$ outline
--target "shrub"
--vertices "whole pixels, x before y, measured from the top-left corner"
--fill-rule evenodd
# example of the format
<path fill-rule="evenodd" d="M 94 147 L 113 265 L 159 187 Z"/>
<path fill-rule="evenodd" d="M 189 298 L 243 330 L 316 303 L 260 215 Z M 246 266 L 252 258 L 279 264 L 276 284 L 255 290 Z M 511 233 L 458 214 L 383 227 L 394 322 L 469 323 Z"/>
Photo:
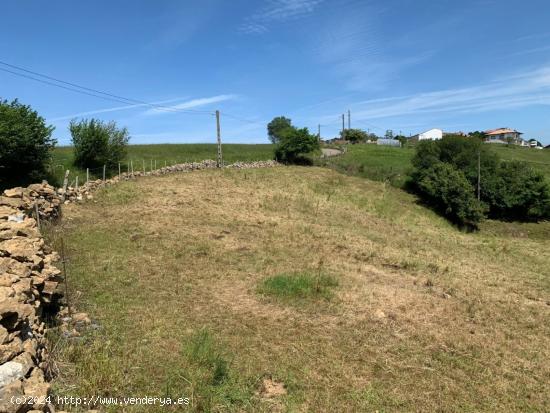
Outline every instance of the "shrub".
<path fill-rule="evenodd" d="M 447 163 L 440 162 L 423 171 L 420 179 L 417 184 L 418 189 L 428 203 L 444 213 L 450 219 L 458 224 L 475 225 L 483 219 L 483 209 L 481 204 L 476 198 L 472 187 L 462 172 Z"/>
<path fill-rule="evenodd" d="M 492 185 L 484 195 L 490 207 L 489 217 L 508 220 L 536 220 L 550 218 L 550 188 L 548 184 L 545 180 L 544 175 L 534 170 L 524 162 L 516 161 L 502 162 L 499 167 L 495 176 L 491 181 Z"/>
<path fill-rule="evenodd" d="M 275 159 L 280 162 L 284 163 L 299 164 L 311 164 L 311 160 L 306 156 L 319 149 L 320 145 L 317 137 L 310 134 L 307 128 L 298 129 L 293 127 L 288 128 L 282 133 L 281 138 L 275 149 Z"/>
<path fill-rule="evenodd" d="M 91 120 L 71 121 L 69 127 L 74 148 L 75 165 L 85 168 L 96 168 L 105 165 L 110 169 L 116 168 L 118 163 L 126 156 L 126 149 L 129 139 L 129 135 L 126 128 L 118 129 L 115 122 L 105 123 L 96 119 Z"/>
<path fill-rule="evenodd" d="M 368 133 L 360 129 L 346 129 L 340 132 L 340 138 L 348 141 L 352 143 L 366 142 L 369 136 Z"/>
<path fill-rule="evenodd" d="M 498 166 L 498 156 L 487 148 L 479 139 L 456 136 L 446 136 L 442 139 L 437 141 L 420 141 L 416 147 L 416 153 L 412 160 L 413 166 L 418 170 L 429 168 L 435 164 L 440 162 L 449 163 L 459 170 L 461 170 L 472 185 L 477 185 L 478 167 L 478 156 L 480 157 L 481 165 L 481 175 L 485 177 L 490 177 L 494 175 Z M 482 184 L 487 183 L 486 179 Z"/>
<path fill-rule="evenodd" d="M 280 142 L 283 136 L 284 131 L 287 129 L 292 128 L 291 120 L 283 116 L 279 116 L 274 118 L 267 126 L 268 136 L 272 143 L 276 144 Z"/>
<path fill-rule="evenodd" d="M 488 150 L 487 146 L 474 136 L 468 138 L 456 136 L 448 136 L 439 141 L 423 141 L 418 144 L 415 156 L 412 161 L 414 168 L 410 175 L 411 179 L 409 184 L 433 204 L 436 196 L 444 195 L 435 191 L 429 191 L 421 185 L 432 185 L 435 178 L 433 174 L 437 171 L 449 174 L 438 165 L 442 163 L 448 165 L 461 173 L 469 185 L 471 194 L 475 194 L 477 188 L 478 174 L 478 161 L 480 166 L 480 199 L 485 204 L 490 218 L 513 220 L 538 220 L 550 217 L 550 190 L 544 176 L 530 168 L 527 164 L 520 162 L 501 162 L 496 154 Z M 425 177 L 429 177 L 428 181 L 421 183 Z M 445 200 L 440 200 L 441 204 L 446 204 Z"/>
<path fill-rule="evenodd" d="M 43 178 L 45 174 L 45 165 L 50 156 L 50 151 L 55 145 L 56 141 L 52 138 L 53 126 L 47 126 L 44 119 L 29 106 L 21 104 L 16 100 L 9 103 L 5 100 L 0 102 L 0 186 L 5 187 L 20 185 L 24 185 Z"/>

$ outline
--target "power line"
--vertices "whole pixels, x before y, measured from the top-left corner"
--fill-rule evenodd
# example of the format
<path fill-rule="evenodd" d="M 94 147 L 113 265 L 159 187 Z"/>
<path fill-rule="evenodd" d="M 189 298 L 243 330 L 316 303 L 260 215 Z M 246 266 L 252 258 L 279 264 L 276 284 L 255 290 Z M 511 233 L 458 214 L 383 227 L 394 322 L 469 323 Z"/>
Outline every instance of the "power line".
<path fill-rule="evenodd" d="M 243 122 L 252 124 L 256 124 L 260 125 L 265 126 L 265 122 L 257 121 L 252 120 L 244 118 L 234 115 L 224 112 L 222 112 L 223 116 L 227 117 Z"/>
<path fill-rule="evenodd" d="M 107 92 L 102 91 L 66 81 L 17 66 L 1 61 L 0 64 L 27 73 L 44 78 L 43 80 L 23 73 L 19 73 L 5 68 L 0 68 L 0 70 L 18 76 L 60 88 L 78 93 L 120 103 L 128 104 L 129 103 L 138 104 L 151 107 L 159 110 L 175 112 L 190 113 L 213 113 L 209 111 L 205 111 L 188 109 L 182 109 L 160 105 L 132 98 L 128 98 Z M 52 82 L 44 79 L 52 80 Z"/>

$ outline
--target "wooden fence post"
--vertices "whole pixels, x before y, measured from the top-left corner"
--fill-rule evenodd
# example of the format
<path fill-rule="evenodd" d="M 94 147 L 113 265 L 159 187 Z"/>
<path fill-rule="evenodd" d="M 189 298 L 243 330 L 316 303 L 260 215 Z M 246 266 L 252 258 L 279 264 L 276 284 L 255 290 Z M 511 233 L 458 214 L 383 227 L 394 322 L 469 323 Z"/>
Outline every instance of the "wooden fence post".
<path fill-rule="evenodd" d="M 119 161 L 118 166 L 118 170 L 119 180 L 121 177 L 121 164 Z"/>
<path fill-rule="evenodd" d="M 70 300 L 69 295 L 68 276 L 66 268 L 66 262 L 65 253 L 64 240 L 62 236 L 61 239 L 61 258 L 63 269 L 64 280 L 65 288 L 65 295 L 67 306 L 68 311 L 68 315 L 71 316 L 71 311 Z"/>
<path fill-rule="evenodd" d="M 86 184 L 90 183 L 89 182 L 89 168 L 87 168 L 86 171 Z"/>
<path fill-rule="evenodd" d="M 133 178 L 134 175 L 133 160 L 130 161 L 131 169 L 131 174 Z"/>
<path fill-rule="evenodd" d="M 65 201 L 67 188 L 68 183 L 68 179 L 70 171 L 68 170 L 66 170 L 64 179 L 63 184 L 63 192 L 61 197 L 61 201 L 63 202 Z"/>
<path fill-rule="evenodd" d="M 104 165 L 103 168 L 103 181 L 105 181 L 106 175 L 106 165 Z"/>
<path fill-rule="evenodd" d="M 35 200 L 35 210 L 37 225 L 39 231 L 41 231 L 41 226 L 40 222 L 39 209 L 38 204 Z"/>

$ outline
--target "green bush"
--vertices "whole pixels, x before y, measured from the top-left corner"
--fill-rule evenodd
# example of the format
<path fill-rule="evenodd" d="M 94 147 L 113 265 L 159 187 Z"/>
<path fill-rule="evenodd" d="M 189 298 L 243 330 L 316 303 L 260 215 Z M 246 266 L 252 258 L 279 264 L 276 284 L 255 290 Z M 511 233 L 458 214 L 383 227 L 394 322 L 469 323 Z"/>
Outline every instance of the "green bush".
<path fill-rule="evenodd" d="M 513 220 L 538 220 L 550 217 L 550 191 L 543 175 L 535 171 L 525 163 L 517 162 L 501 162 L 496 154 L 489 151 L 486 145 L 476 137 L 447 136 L 438 141 L 422 141 L 418 143 L 412 162 L 414 168 L 410 175 L 410 185 L 431 204 L 443 209 L 444 213 L 452 219 L 460 222 L 461 217 L 454 212 L 456 208 L 441 208 L 450 203 L 450 198 L 436 188 L 437 180 L 435 173 L 445 174 L 440 178 L 443 182 L 451 176 L 449 167 L 460 173 L 469 186 L 471 195 L 476 195 L 479 173 L 480 177 L 480 198 L 490 218 Z M 448 169 L 442 169 L 441 164 L 448 165 Z M 468 218 L 472 224 L 472 219 L 476 214 Z"/>
<path fill-rule="evenodd" d="M 85 120 L 78 121 L 74 120 L 70 122 L 69 129 L 72 137 L 72 141 L 74 148 L 74 164 L 83 168 L 96 168 L 105 165 L 110 169 L 115 169 L 120 161 L 125 158 L 127 145 L 129 140 L 129 135 L 126 128 L 118 129 L 115 122 L 105 123 L 97 119 Z"/>
<path fill-rule="evenodd" d="M 369 137 L 368 133 L 360 129 L 346 129 L 340 132 L 340 138 L 348 141 L 352 143 L 366 142 Z"/>
<path fill-rule="evenodd" d="M 451 165 L 447 163 L 439 162 L 422 172 L 420 179 L 417 184 L 420 192 L 429 203 L 437 209 L 443 212 L 450 220 L 460 224 L 475 225 L 483 219 L 483 209 L 482 205 L 475 196 L 473 188 L 462 172 Z"/>
<path fill-rule="evenodd" d="M 290 127 L 283 131 L 281 138 L 275 149 L 275 158 L 278 162 L 293 164 L 311 164 L 311 160 L 306 156 L 319 149 L 320 145 L 317 136 L 310 134 L 307 128 L 298 129 L 293 127 Z"/>
<path fill-rule="evenodd" d="M 542 173 L 536 171 L 524 162 L 515 161 L 501 163 L 495 175 L 490 181 L 492 185 L 485 191 L 484 196 L 490 208 L 489 217 L 507 220 L 536 220 L 550 218 L 550 188 Z"/>
<path fill-rule="evenodd" d="M 15 100 L 10 103 L 4 99 L 0 104 L 0 186 L 4 188 L 19 185 L 25 185 L 44 178 L 46 173 L 46 164 L 50 157 L 50 152 L 57 142 L 52 138 L 53 126 L 47 126 L 44 119 L 37 114 L 30 106 L 24 105 Z"/>

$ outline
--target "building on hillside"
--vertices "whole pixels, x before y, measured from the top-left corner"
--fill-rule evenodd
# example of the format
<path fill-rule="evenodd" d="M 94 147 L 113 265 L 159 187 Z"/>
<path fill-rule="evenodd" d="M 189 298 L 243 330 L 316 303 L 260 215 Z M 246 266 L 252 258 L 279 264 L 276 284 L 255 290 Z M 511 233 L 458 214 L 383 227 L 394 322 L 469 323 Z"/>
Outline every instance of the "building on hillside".
<path fill-rule="evenodd" d="M 439 140 L 443 138 L 443 131 L 440 129 L 431 129 L 429 130 L 424 132 L 416 135 L 414 135 L 410 138 L 414 143 L 414 141 L 429 140 Z"/>
<path fill-rule="evenodd" d="M 499 129 L 488 130 L 483 133 L 487 136 L 486 137 L 485 141 L 491 143 L 510 143 L 520 145 L 522 144 L 521 133 L 516 130 L 508 128 L 497 128 Z"/>
<path fill-rule="evenodd" d="M 456 132 L 443 132 L 443 136 L 460 136 L 465 137 L 469 136 L 465 133 L 466 132 L 460 131 Z"/>
<path fill-rule="evenodd" d="M 395 139 L 390 139 L 380 138 L 376 140 L 376 144 L 379 145 L 392 146 L 401 147 L 401 143 L 399 140 Z"/>
<path fill-rule="evenodd" d="M 530 139 L 527 141 L 523 141 L 527 144 L 525 145 L 532 148 L 542 149 L 543 148 L 543 144 L 537 140 L 535 139 Z"/>

